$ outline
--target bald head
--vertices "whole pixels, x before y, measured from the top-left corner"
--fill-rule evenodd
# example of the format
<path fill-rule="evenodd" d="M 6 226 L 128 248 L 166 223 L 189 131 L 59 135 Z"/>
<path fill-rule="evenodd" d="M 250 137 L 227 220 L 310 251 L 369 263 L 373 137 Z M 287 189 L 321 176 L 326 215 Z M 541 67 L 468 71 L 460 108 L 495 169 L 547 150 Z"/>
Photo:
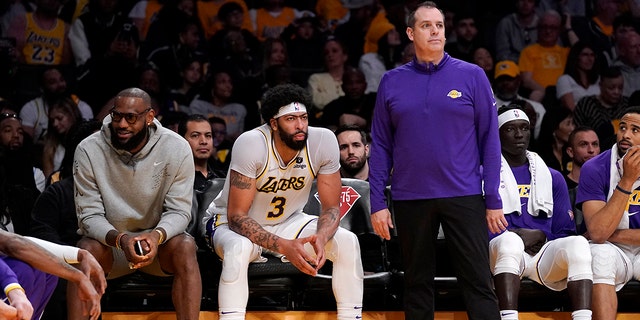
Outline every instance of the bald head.
<path fill-rule="evenodd" d="M 151 99 L 148 93 L 143 90 L 142 89 L 133 87 L 134 88 L 123 89 L 125 90 L 120 91 L 116 97 L 116 99 L 119 99 L 127 97 L 130 98 L 141 98 L 146 106 L 151 106 Z"/>

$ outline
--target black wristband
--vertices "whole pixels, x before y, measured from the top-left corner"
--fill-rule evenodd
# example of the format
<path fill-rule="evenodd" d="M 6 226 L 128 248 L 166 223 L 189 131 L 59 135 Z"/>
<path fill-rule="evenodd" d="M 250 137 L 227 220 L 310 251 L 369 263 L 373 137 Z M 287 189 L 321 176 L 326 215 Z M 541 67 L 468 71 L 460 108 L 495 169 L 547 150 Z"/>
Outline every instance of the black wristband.
<path fill-rule="evenodd" d="M 626 190 L 622 188 L 618 185 L 617 184 L 615 189 L 627 195 L 631 195 L 633 193 L 630 191 Z"/>

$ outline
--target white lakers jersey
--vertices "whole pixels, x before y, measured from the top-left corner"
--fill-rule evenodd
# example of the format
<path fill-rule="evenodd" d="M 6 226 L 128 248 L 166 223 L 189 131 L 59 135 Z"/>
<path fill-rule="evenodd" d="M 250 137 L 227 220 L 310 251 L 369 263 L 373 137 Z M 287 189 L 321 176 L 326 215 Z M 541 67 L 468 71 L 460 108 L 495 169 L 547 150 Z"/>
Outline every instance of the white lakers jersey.
<path fill-rule="evenodd" d="M 270 125 L 266 124 L 247 132 L 243 133 L 236 141 L 232 150 L 230 169 L 248 177 L 256 179 L 256 193 L 248 215 L 262 225 L 272 225 L 281 223 L 294 214 L 302 211 L 308 200 L 312 183 L 318 174 L 331 174 L 339 171 L 339 147 L 334 134 L 328 129 L 312 127 L 308 127 L 308 137 L 306 146 L 288 163 L 283 163 L 274 146 Z M 228 178 L 222 191 L 210 205 L 204 223 L 211 217 L 216 220 L 209 226 L 213 227 L 226 222 L 226 210 L 230 183 Z"/>

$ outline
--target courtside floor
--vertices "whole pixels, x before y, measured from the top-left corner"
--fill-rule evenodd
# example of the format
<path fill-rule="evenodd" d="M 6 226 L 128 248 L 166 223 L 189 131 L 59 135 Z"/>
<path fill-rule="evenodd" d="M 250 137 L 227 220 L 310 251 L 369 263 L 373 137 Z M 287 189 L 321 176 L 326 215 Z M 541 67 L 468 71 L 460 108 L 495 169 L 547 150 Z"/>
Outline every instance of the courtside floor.
<path fill-rule="evenodd" d="M 247 313 L 246 320 L 331 320 L 336 319 L 336 312 L 293 311 L 273 312 L 261 312 L 255 311 Z M 105 312 L 102 316 L 102 320 L 176 320 L 175 315 L 169 312 L 133 313 L 127 313 Z M 519 320 L 571 320 L 570 312 L 523 312 L 519 314 Z M 402 312 L 396 311 L 388 312 L 363 312 L 363 320 L 404 320 L 404 316 Z M 468 320 L 465 312 L 446 312 L 440 311 L 435 313 L 435 320 Z M 636 313 L 619 313 L 616 320 L 635 320 L 640 319 L 640 314 Z M 200 313 L 199 320 L 218 320 L 217 312 L 204 311 Z"/>

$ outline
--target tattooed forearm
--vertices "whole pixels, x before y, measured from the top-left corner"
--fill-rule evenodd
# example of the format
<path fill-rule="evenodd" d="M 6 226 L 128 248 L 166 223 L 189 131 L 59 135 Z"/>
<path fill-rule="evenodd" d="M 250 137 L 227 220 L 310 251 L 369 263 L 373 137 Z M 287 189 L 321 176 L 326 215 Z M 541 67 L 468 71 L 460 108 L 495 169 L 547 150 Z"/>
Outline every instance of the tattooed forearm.
<path fill-rule="evenodd" d="M 232 170 L 230 170 L 230 185 L 235 187 L 239 189 L 249 189 L 251 186 L 252 179 Z"/>
<path fill-rule="evenodd" d="M 229 224 L 229 228 L 233 231 L 248 238 L 254 243 L 275 252 L 280 252 L 280 248 L 278 244 L 279 237 L 278 236 L 267 231 L 258 223 L 253 219 L 247 216 L 239 216 L 241 217 L 230 216 Z"/>
<path fill-rule="evenodd" d="M 317 228 L 318 232 L 327 232 L 327 239 L 333 236 L 339 224 L 339 219 L 340 213 L 338 208 L 333 207 L 329 208 L 323 210 L 319 216 Z"/>

